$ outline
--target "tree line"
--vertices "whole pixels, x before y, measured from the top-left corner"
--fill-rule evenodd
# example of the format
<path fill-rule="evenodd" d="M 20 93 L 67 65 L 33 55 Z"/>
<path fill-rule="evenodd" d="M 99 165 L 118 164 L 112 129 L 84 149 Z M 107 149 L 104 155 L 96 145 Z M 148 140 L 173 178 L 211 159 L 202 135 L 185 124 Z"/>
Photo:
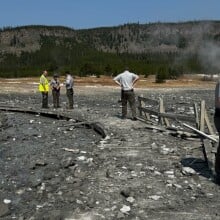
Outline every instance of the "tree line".
<path fill-rule="evenodd" d="M 5 54 L 0 57 L 1 62 L 0 69 L 0 77 L 17 77 L 38 76 L 44 68 L 45 69 L 52 73 L 56 72 L 63 73 L 67 70 L 78 76 L 96 75 L 98 77 L 101 75 L 113 76 L 124 70 L 125 66 L 129 66 L 132 71 L 137 73 L 146 77 L 151 74 L 156 74 L 158 82 L 162 82 L 166 79 L 174 79 L 185 73 L 203 72 L 203 67 L 200 62 L 196 53 L 188 54 L 183 60 L 178 58 L 182 56 L 180 52 L 153 52 L 132 54 L 130 53 L 114 53 L 98 51 L 98 50 L 90 46 L 87 42 L 78 43 L 75 39 L 69 38 L 61 39 L 57 37 L 47 36 L 42 36 L 40 43 L 40 50 L 33 52 L 22 52 L 18 55 L 14 54 Z"/>

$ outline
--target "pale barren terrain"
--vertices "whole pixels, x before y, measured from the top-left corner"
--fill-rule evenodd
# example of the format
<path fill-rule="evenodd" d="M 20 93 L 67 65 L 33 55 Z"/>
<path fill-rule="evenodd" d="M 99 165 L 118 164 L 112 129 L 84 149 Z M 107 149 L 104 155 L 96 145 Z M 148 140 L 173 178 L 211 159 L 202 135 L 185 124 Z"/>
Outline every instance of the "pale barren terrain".
<path fill-rule="evenodd" d="M 110 220 L 120 219 L 133 220 L 177 220 L 205 220 L 220 219 L 219 211 L 220 189 L 213 181 L 213 176 L 204 160 L 200 139 L 194 140 L 189 140 L 163 132 L 147 129 L 145 123 L 128 119 L 124 120 L 120 118 L 121 113 L 120 90 L 114 83 L 111 78 L 104 77 L 98 78 L 88 77 L 90 78 L 75 78 L 74 110 L 70 111 L 66 110 L 66 102 L 65 89 L 62 87 L 61 98 L 61 108 L 57 110 L 52 108 L 52 99 L 50 93 L 49 101 L 50 111 L 59 115 L 66 114 L 70 115 L 73 121 L 44 117 L 38 114 L 34 115 L 4 111 L 0 111 L 0 199 L 0 219 L 39 220 L 44 219 L 99 220 L 103 219 Z M 136 95 L 157 99 L 163 96 L 166 111 L 182 114 L 192 114 L 191 110 L 194 102 L 205 100 L 211 123 L 214 109 L 214 81 L 205 81 L 195 78 L 182 78 L 181 80 L 169 81 L 163 84 L 155 84 L 153 77 L 141 78 L 135 89 Z M 0 105 L 41 111 L 41 96 L 37 89 L 39 78 L 26 78 L 22 79 L 0 79 Z M 107 135 L 104 139 L 95 131 L 84 126 L 74 126 L 74 118 L 86 121 L 100 123 Z M 183 170 L 187 167 L 192 168 L 192 173 L 188 173 Z M 61 78 L 62 83 L 65 78 Z"/>
<path fill-rule="evenodd" d="M 203 76 L 195 76 L 187 75 L 177 80 L 167 80 L 166 83 L 155 83 L 155 76 L 150 76 L 147 78 L 141 77 L 135 87 L 139 89 L 162 88 L 196 88 L 201 89 L 210 88 L 214 88 L 215 84 L 215 80 L 203 80 Z M 16 79 L 18 78 L 6 79 L 0 78 L 0 92 L 22 92 L 20 93 L 37 92 L 37 86 L 39 82 L 38 76 L 33 78 L 22 78 Z M 100 88 L 105 86 L 105 88 L 110 87 L 117 87 L 115 83 L 113 82 L 112 77 L 101 76 L 100 78 L 94 77 L 75 77 L 75 87 L 85 87 L 85 89 L 88 87 L 96 87 Z M 64 77 L 60 77 L 61 84 L 65 80 Z M 51 77 L 48 78 L 51 79 Z"/>

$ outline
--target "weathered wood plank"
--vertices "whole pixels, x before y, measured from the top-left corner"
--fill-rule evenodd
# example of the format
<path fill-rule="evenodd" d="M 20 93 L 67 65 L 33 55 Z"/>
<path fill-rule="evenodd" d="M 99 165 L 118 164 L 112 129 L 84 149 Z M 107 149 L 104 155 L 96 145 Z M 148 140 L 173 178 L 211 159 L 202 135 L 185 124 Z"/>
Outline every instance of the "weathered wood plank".
<path fill-rule="evenodd" d="M 141 110 L 142 106 L 142 100 L 140 99 L 138 99 L 138 106 L 140 107 L 139 110 L 139 116 L 142 117 L 142 115 L 143 115 Z"/>
<path fill-rule="evenodd" d="M 33 114 L 37 115 L 38 114 L 42 116 L 59 119 L 63 119 L 67 120 L 74 119 L 66 114 L 58 112 L 53 112 L 42 109 L 35 110 L 31 109 L 27 109 L 11 107 L 1 107 L 0 105 L 0 111 L 21 112 L 19 113 L 23 113 Z M 106 137 L 106 132 L 102 125 L 98 122 L 90 122 L 82 121 L 82 122 L 77 119 L 77 120 L 74 121 L 78 122 L 74 125 L 84 125 L 92 129 L 101 135 L 103 138 Z"/>
<path fill-rule="evenodd" d="M 155 130 L 162 132 L 165 132 L 172 135 L 179 136 L 186 138 L 198 138 L 199 136 L 197 134 L 188 132 L 188 131 L 179 130 L 176 128 L 170 127 L 166 127 L 166 128 L 162 126 L 158 125 L 153 125 L 147 124 L 148 123 L 144 120 L 140 118 L 137 119 L 144 122 L 146 122 L 146 125 L 145 128 Z"/>
<path fill-rule="evenodd" d="M 147 108 L 139 107 L 137 108 L 139 108 L 144 112 L 146 112 L 152 115 L 169 118 L 176 120 L 181 120 L 190 122 L 194 122 L 195 124 L 195 117 L 179 114 L 167 113 L 161 113 Z"/>
<path fill-rule="evenodd" d="M 208 115 L 206 110 L 205 109 L 204 117 L 206 124 L 208 128 L 210 134 L 213 135 L 214 133 L 214 131 L 211 125 Z"/>
<path fill-rule="evenodd" d="M 204 100 L 202 101 L 201 102 L 200 117 L 200 125 L 199 130 L 203 132 L 204 132 L 205 128 L 205 101 Z"/>
<path fill-rule="evenodd" d="M 149 104 L 155 105 L 159 105 L 159 101 L 144 97 L 138 96 L 138 100 L 146 102 Z"/>
<path fill-rule="evenodd" d="M 184 126 L 189 128 L 192 129 L 192 130 L 206 138 L 207 138 L 215 142 L 218 142 L 218 140 L 210 135 L 208 135 L 205 133 L 189 125 L 185 123 L 183 123 Z"/>
<path fill-rule="evenodd" d="M 198 111 L 198 107 L 197 103 L 194 103 L 194 107 L 193 105 L 194 109 L 194 113 L 195 117 L 196 128 L 199 129 L 199 124 L 200 126 L 199 121 L 199 116 Z"/>
<path fill-rule="evenodd" d="M 160 105 L 159 109 L 161 114 L 162 113 L 165 113 L 164 103 L 162 98 L 159 98 Z M 165 123 L 167 125 L 165 126 L 170 126 L 169 120 L 165 117 L 161 117 L 162 123 Z"/>

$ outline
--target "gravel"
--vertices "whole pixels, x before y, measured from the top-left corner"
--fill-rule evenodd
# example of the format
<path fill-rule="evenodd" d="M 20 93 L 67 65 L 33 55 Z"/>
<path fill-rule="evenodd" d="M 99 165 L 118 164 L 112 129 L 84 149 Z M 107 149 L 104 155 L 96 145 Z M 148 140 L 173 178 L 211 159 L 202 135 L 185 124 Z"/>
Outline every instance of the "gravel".
<path fill-rule="evenodd" d="M 105 219 L 109 220 L 122 219 L 130 219 L 134 220 L 145 219 L 199 219 L 220 219 L 218 211 L 220 195 L 220 188 L 213 183 L 213 175 L 204 160 L 200 141 L 192 141 L 172 136 L 167 133 L 147 129 L 145 122 L 120 119 L 121 108 L 120 97 L 120 92 L 110 87 L 101 87 L 99 88 L 77 88 L 75 92 L 75 108 L 71 111 L 65 110 L 66 98 L 63 93 L 61 99 L 62 109 L 54 110 L 51 105 L 50 110 L 62 114 L 69 114 L 73 119 L 77 118 L 100 123 L 108 135 L 104 138 L 94 130 L 85 126 L 66 126 L 70 122 L 42 116 L 11 112 L 0 111 L 0 219 L 29 219 L 69 219 L 94 220 Z M 166 111 L 183 114 L 192 114 L 192 107 L 195 102 L 206 101 L 206 106 L 212 123 L 214 97 L 211 89 L 190 90 L 182 89 L 151 89 L 146 90 L 137 89 L 136 94 L 155 99 L 160 97 L 164 99 Z M 38 110 L 40 106 L 41 98 L 39 94 L 9 93 L 11 94 L 1 94 L 1 104 Z"/>

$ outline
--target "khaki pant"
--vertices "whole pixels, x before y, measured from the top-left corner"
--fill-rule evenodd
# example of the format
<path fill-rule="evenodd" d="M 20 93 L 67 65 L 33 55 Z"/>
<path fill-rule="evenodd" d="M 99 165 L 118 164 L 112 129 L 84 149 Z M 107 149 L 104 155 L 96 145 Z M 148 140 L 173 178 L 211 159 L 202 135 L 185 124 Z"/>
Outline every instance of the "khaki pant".
<path fill-rule="evenodd" d="M 121 92 L 122 106 L 122 118 L 125 118 L 127 115 L 127 103 L 129 103 L 131 110 L 133 119 L 134 118 L 136 117 L 136 110 L 135 99 L 135 95 L 133 90 L 125 91 L 122 90 Z"/>

